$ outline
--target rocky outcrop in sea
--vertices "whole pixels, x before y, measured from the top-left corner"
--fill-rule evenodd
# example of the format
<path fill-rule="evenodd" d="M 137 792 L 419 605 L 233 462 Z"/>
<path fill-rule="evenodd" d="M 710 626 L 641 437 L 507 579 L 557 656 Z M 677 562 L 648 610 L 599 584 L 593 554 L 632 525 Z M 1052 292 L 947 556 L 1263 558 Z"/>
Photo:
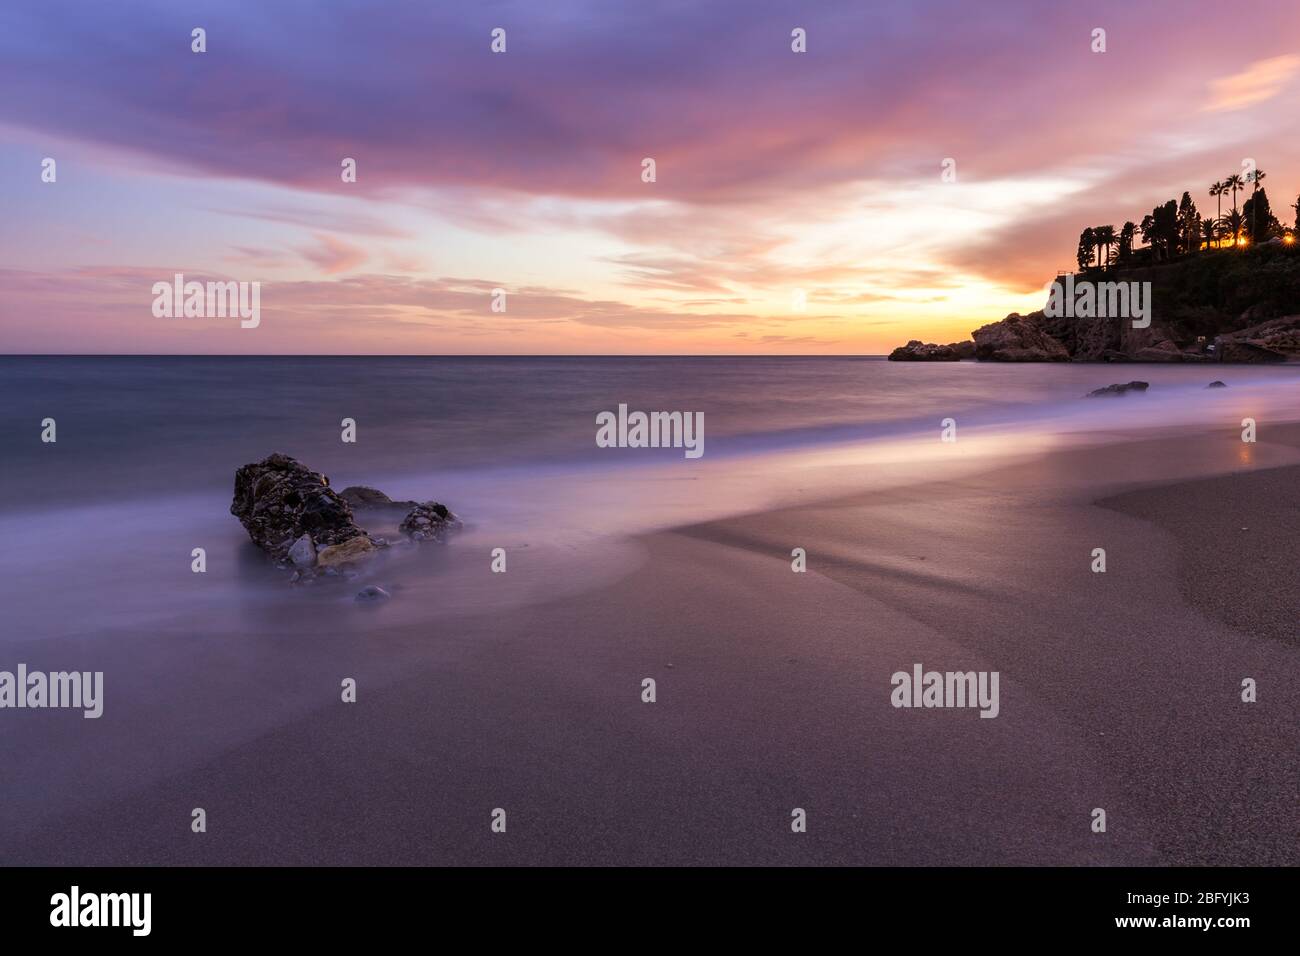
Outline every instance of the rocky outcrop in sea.
<path fill-rule="evenodd" d="M 1131 392 L 1145 392 L 1149 387 L 1149 383 L 1144 381 L 1131 381 L 1127 383 L 1117 383 L 1091 391 L 1084 397 L 1120 396 Z"/>
<path fill-rule="evenodd" d="M 888 357 L 893 361 L 958 361 L 975 357 L 975 344 L 969 341 L 940 345 L 912 340 L 905 345 L 895 349 Z"/>
<path fill-rule="evenodd" d="M 399 524 L 399 531 L 414 541 L 434 540 L 443 542 L 450 532 L 459 529 L 461 522 L 442 505 L 435 502 L 425 502 L 414 506 Z"/>
<path fill-rule="evenodd" d="M 320 574 L 340 574 L 361 564 L 390 545 L 385 538 L 371 534 L 356 521 L 391 523 L 400 517 L 399 530 L 414 542 L 427 541 L 444 542 L 462 523 L 448 508 L 436 502 L 395 501 L 379 490 L 355 485 L 338 494 L 329 485 L 329 479 L 289 456 L 274 452 L 259 462 L 244 465 L 236 471 L 231 513 L 238 518 L 255 544 L 281 567 L 296 569 L 295 580 L 308 580 Z"/>
<path fill-rule="evenodd" d="M 275 453 L 258 462 L 245 465 L 236 471 L 231 511 L 240 521 L 254 543 L 278 562 L 283 563 L 289 560 L 291 551 L 305 535 L 316 549 L 341 544 L 353 538 L 365 535 L 365 531 L 354 523 L 352 511 L 347 502 L 331 489 L 325 476 L 312 471 L 291 456 Z M 305 547 L 298 547 L 298 560 L 305 560 Z"/>

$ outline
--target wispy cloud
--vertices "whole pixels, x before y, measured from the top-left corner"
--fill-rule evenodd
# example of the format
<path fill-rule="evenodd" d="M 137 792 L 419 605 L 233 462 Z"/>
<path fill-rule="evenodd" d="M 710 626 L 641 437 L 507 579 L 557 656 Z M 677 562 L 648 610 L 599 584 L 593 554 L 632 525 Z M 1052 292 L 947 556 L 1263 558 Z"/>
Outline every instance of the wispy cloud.
<path fill-rule="evenodd" d="M 1292 83 L 1300 69 L 1300 55 L 1289 54 L 1256 61 L 1242 71 L 1213 81 L 1211 85 L 1211 96 L 1204 109 L 1211 112 L 1239 110 L 1270 100 L 1284 92 Z"/>

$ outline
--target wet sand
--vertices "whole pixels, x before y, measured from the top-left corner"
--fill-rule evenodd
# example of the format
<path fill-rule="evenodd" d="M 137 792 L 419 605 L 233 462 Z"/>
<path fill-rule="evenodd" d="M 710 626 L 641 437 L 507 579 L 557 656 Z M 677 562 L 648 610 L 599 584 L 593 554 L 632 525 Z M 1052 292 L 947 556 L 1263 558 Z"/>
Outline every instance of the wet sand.
<path fill-rule="evenodd" d="M 1099 504 L 1153 523 L 1176 541 L 1182 596 L 1197 610 L 1240 631 L 1300 646 L 1300 473 L 1300 469 L 1283 467 L 1248 475 L 1210 478 L 1180 485 L 1175 495 L 1158 488 L 1117 495 Z M 1232 553 L 1232 560 L 1224 560 L 1225 549 Z"/>
<path fill-rule="evenodd" d="M 357 635 L 282 628 L 216 640 L 193 621 L 141 634 L 93 632 L 27 648 L 29 661 L 106 670 L 107 707 L 99 722 L 68 713 L 10 712 L 0 750 L 8 800 L 0 811 L 0 862 L 15 864 L 1299 864 L 1300 653 L 1295 640 L 1294 537 L 1300 432 L 1278 426 L 1246 450 L 1233 433 L 1181 433 L 1035 455 L 976 474 L 875 493 L 808 503 L 636 537 L 625 574 L 582 593 Z M 932 670 L 998 670 L 1000 716 L 981 720 L 975 710 L 903 710 L 890 706 L 890 675 L 918 663 Z M 339 702 L 339 680 L 358 679 L 358 703 Z M 512 552 L 512 573 L 553 555 Z M 1258 680 L 1258 703 L 1240 702 L 1241 678 Z M 190 833 L 191 808 L 207 810 L 207 833 Z M 790 550 L 807 549 L 808 573 L 791 572 Z M 791 833 L 791 809 L 807 810 L 807 833 Z M 1091 811 L 1106 809 L 1107 833 L 1091 833 Z M 1089 569 L 1095 547 L 1107 549 L 1106 574 Z M 505 808 L 507 832 L 491 833 L 490 813 Z M 640 700 L 645 677 L 657 681 L 657 702 Z"/>

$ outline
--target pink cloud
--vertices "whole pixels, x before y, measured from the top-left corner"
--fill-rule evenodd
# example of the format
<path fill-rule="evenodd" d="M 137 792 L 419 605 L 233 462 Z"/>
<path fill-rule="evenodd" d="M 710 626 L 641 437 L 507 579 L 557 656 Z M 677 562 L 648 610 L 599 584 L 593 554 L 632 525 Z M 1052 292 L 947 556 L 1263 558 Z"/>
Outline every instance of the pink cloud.
<path fill-rule="evenodd" d="M 320 268 L 321 272 L 326 275 L 335 275 L 354 271 L 368 259 L 368 255 L 365 251 L 334 236 L 318 233 L 314 237 L 319 244 L 318 248 L 307 247 L 300 250 L 303 257 Z"/>

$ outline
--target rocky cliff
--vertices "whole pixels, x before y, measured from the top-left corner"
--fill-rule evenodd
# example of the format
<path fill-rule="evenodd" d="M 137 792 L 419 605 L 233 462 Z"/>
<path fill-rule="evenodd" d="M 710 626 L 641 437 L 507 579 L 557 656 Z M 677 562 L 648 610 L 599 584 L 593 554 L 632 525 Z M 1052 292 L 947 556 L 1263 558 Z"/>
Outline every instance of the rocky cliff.
<path fill-rule="evenodd" d="M 1168 263 L 1078 274 L 1075 281 L 1149 283 L 1150 326 L 1137 329 L 1129 318 L 1106 317 L 1046 316 L 1041 310 L 1025 316 L 1014 314 L 972 332 L 976 358 L 994 361 L 1282 362 L 1300 360 L 1300 252 L 1293 246 L 1272 244 L 1250 249 L 1215 250 Z M 891 359 L 909 358 L 901 352 L 923 354 L 930 349 L 953 349 L 957 346 L 925 346 L 918 342 L 896 350 Z"/>

